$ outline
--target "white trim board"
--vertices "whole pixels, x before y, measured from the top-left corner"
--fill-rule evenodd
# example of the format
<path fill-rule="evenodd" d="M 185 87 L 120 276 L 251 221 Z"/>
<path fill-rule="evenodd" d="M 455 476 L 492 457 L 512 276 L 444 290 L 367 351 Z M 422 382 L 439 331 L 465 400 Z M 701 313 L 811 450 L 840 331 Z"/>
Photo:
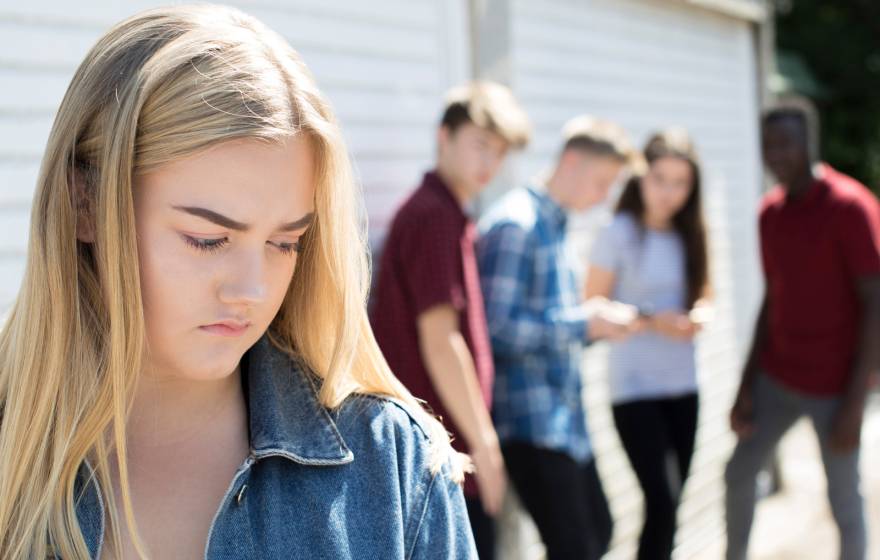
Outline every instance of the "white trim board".
<path fill-rule="evenodd" d="M 718 12 L 737 18 L 757 23 L 765 22 L 769 17 L 770 11 L 766 1 L 762 0 L 677 0 L 687 4 L 713 11 Z"/>

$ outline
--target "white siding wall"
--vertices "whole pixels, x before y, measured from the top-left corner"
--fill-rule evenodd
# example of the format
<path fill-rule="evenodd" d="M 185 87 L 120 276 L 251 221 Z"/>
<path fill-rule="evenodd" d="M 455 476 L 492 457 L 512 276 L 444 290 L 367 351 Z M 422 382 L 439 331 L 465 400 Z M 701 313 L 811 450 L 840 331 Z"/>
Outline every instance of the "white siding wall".
<path fill-rule="evenodd" d="M 680 517 L 678 558 L 697 557 L 708 540 L 720 538 L 722 529 L 723 467 L 733 444 L 726 418 L 761 286 L 756 248 L 755 212 L 760 191 L 761 173 L 757 141 L 756 55 L 751 24 L 714 11 L 662 0 L 555 0 L 543 2 L 512 0 L 512 62 L 511 85 L 534 121 L 537 137 L 520 159 L 517 174 L 524 179 L 548 165 L 559 151 L 559 129 L 569 117 L 586 112 L 619 121 L 641 146 L 650 132 L 668 125 L 686 126 L 693 134 L 704 163 L 707 220 L 710 226 L 712 269 L 718 317 L 698 341 L 701 391 L 701 411 L 698 446 Z M 586 393 L 593 436 L 601 474 L 617 521 L 611 558 L 632 558 L 641 521 L 641 496 L 615 432 L 608 403 L 605 349 L 600 345 L 588 352 Z M 578 235 L 577 249 L 585 254 L 600 211 L 574 222 Z"/>
<path fill-rule="evenodd" d="M 444 90 L 469 75 L 465 1 L 440 2 L 429 0 L 376 0 L 365 4 L 354 0 L 329 3 L 314 0 L 228 1 L 258 18 L 283 35 L 298 50 L 337 111 L 364 189 L 372 228 L 380 233 L 398 202 L 410 190 L 433 159 L 434 131 Z M 146 1 L 81 0 L 73 4 L 60 0 L 37 0 L 29 2 L 0 1 L 0 317 L 5 313 L 17 293 L 24 266 L 30 204 L 41 156 L 56 109 L 77 66 L 96 39 L 114 23 L 141 10 L 165 3 Z"/>

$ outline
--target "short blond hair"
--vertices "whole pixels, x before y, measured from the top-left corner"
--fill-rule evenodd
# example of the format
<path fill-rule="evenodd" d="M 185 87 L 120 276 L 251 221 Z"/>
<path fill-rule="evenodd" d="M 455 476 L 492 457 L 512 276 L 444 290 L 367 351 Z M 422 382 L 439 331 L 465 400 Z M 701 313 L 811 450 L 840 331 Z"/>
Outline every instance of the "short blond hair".
<path fill-rule="evenodd" d="M 624 163 L 632 163 L 637 160 L 637 155 L 624 129 L 619 125 L 613 122 L 588 115 L 580 115 L 567 121 L 562 130 L 563 142 L 562 152 L 569 150 L 578 150 L 601 156 L 609 156 L 619 160 Z"/>
<path fill-rule="evenodd" d="M 447 91 L 443 115 L 440 125 L 453 132 L 466 123 L 472 123 L 479 127 L 498 134 L 512 147 L 521 148 L 527 145 L 531 136 L 531 125 L 527 115 L 515 98 L 510 89 L 498 83 L 487 81 L 474 81 L 455 87 Z"/>

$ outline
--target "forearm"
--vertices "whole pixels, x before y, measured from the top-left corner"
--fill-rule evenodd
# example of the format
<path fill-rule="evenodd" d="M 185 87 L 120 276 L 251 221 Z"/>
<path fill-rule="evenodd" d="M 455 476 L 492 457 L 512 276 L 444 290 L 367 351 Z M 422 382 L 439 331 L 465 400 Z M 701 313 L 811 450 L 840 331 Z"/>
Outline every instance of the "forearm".
<path fill-rule="evenodd" d="M 498 443 L 497 437 L 477 379 L 473 358 L 460 332 L 454 332 L 438 341 L 422 344 L 421 353 L 433 386 L 441 402 L 471 451 Z"/>
<path fill-rule="evenodd" d="M 877 342 L 880 338 L 880 279 L 874 279 L 861 289 L 863 313 L 859 331 L 859 342 L 852 371 L 844 389 L 843 398 L 851 404 L 863 407 L 871 375 L 880 371 L 880 346 Z"/>
<path fill-rule="evenodd" d="M 766 295 L 760 308 L 756 322 L 751 347 L 743 368 L 743 372 L 740 387 L 740 391 L 749 390 L 753 387 L 757 374 L 760 357 L 767 339 L 768 333 L 768 313 L 769 303 Z"/>

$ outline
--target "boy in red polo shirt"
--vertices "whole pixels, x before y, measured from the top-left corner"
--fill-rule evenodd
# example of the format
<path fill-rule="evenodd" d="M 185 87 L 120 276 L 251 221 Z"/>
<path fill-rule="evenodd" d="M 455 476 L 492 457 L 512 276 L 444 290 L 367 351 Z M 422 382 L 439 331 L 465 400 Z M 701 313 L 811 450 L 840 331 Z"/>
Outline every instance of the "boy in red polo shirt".
<path fill-rule="evenodd" d="M 474 249 L 476 228 L 466 208 L 496 175 L 509 149 L 525 146 L 530 135 L 527 117 L 506 86 L 483 82 L 459 87 L 450 92 L 437 135 L 438 151 L 436 169 L 425 174 L 420 186 L 398 210 L 385 242 L 372 304 L 371 322 L 378 342 L 392 370 L 416 397 L 423 399 L 453 434 L 453 444 L 458 450 L 471 454 L 476 474 L 465 479 L 465 497 L 480 558 L 491 560 L 494 554 L 494 516 L 499 510 L 507 486 L 504 465 L 490 413 L 494 369 Z"/>
<path fill-rule="evenodd" d="M 840 558 L 864 560 L 866 553 L 866 525 L 858 473 L 859 437 L 870 376 L 880 367 L 877 348 L 880 337 L 880 209 L 874 196 L 860 183 L 811 158 L 810 139 L 814 137 L 810 111 L 795 106 L 771 110 L 763 119 L 763 154 L 766 165 L 780 183 L 764 197 L 760 215 L 761 249 L 767 289 L 755 332 L 751 353 L 745 365 L 741 387 L 731 413 L 731 426 L 740 439 L 726 470 L 727 494 L 728 559 L 745 559 L 754 508 L 756 475 L 784 433 L 802 416 L 809 416 L 819 438 L 833 516 L 840 531 Z"/>

